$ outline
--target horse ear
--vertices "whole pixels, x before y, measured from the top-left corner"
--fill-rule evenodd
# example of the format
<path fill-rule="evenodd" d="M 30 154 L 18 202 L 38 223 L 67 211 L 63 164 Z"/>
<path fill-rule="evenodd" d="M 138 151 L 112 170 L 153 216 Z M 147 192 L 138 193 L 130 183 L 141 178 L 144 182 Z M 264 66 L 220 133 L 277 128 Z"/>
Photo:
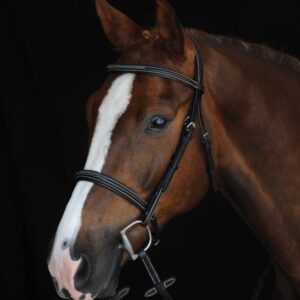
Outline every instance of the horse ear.
<path fill-rule="evenodd" d="M 157 10 L 156 25 L 161 36 L 167 41 L 169 45 L 172 50 L 177 52 L 180 54 L 184 54 L 184 34 L 183 29 L 177 17 L 177 15 L 173 7 L 165 0 L 156 0 L 157 4 Z"/>
<path fill-rule="evenodd" d="M 142 28 L 140 27 L 133 21 L 121 12 L 112 6 L 105 0 L 96 0 L 96 7 L 97 13 L 100 19 L 105 33 L 107 37 L 110 41 L 116 48 L 120 50 L 125 48 L 135 41 L 139 37 L 142 35 Z"/>

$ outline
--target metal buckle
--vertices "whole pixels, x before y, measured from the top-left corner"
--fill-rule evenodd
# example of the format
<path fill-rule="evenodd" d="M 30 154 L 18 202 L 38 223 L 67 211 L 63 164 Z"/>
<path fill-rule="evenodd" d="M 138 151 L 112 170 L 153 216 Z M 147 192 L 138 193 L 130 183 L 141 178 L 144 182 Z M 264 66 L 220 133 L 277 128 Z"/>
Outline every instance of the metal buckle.
<path fill-rule="evenodd" d="M 191 126 L 194 130 L 196 128 L 196 124 L 194 122 L 190 122 L 186 127 L 188 129 L 190 129 Z"/>
<path fill-rule="evenodd" d="M 206 145 L 208 145 L 210 141 L 209 140 L 209 133 L 206 131 L 202 136 L 202 143 Z"/>
<path fill-rule="evenodd" d="M 184 126 L 186 130 L 190 130 L 191 128 L 194 129 L 196 128 L 196 126 L 195 122 L 191 121 L 191 117 L 189 116 L 188 115 L 184 121 Z"/>
<path fill-rule="evenodd" d="M 148 225 L 146 227 L 142 225 L 144 223 L 140 220 L 138 220 L 133 222 L 127 226 L 122 230 L 120 232 L 123 243 L 124 248 L 128 253 L 133 261 L 136 260 L 139 256 L 139 255 L 135 253 L 131 243 L 127 236 L 127 231 L 136 225 L 138 225 L 139 224 L 147 229 L 149 238 L 148 242 L 144 249 L 145 252 L 151 247 L 152 243 L 152 234 L 150 229 Z"/>

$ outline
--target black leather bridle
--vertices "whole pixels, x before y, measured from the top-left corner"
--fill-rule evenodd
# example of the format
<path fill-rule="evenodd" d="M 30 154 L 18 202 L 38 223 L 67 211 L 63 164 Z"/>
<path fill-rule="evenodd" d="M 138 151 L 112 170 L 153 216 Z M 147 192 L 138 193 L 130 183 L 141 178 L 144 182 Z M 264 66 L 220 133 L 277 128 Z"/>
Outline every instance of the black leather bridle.
<path fill-rule="evenodd" d="M 195 71 L 194 80 L 180 73 L 167 69 L 153 66 L 139 65 L 116 64 L 108 65 L 106 69 L 110 72 L 127 73 L 133 73 L 160 77 L 176 81 L 194 90 L 194 95 L 185 119 L 183 125 L 181 135 L 175 152 L 164 175 L 155 190 L 147 201 L 143 199 L 132 190 L 113 178 L 98 172 L 89 170 L 84 170 L 76 173 L 75 177 L 77 181 L 88 181 L 111 191 L 125 199 L 141 211 L 141 215 L 140 219 L 132 223 L 121 231 L 121 235 L 124 246 L 133 260 L 140 258 L 147 270 L 155 286 L 145 293 L 145 297 L 150 297 L 158 293 L 164 300 L 171 300 L 172 298 L 169 294 L 166 289 L 175 282 L 174 278 L 161 281 L 146 252 L 152 244 L 158 245 L 158 235 L 157 222 L 155 216 L 155 210 L 163 194 L 166 190 L 172 178 L 178 167 L 182 157 L 196 127 L 197 117 L 200 128 L 202 141 L 204 148 L 207 172 L 213 189 L 217 191 L 217 179 L 212 157 L 211 146 L 208 134 L 203 119 L 201 109 L 201 100 L 204 92 L 203 81 L 203 66 L 200 46 L 197 40 L 190 33 L 189 35 L 195 46 Z M 126 234 L 129 229 L 137 225 L 141 225 L 147 228 L 149 236 L 147 247 L 135 254 L 130 242 Z M 123 290 L 110 299 L 117 300 L 123 298 L 127 293 L 129 289 Z M 152 232 L 149 227 L 150 222 L 152 226 Z"/>

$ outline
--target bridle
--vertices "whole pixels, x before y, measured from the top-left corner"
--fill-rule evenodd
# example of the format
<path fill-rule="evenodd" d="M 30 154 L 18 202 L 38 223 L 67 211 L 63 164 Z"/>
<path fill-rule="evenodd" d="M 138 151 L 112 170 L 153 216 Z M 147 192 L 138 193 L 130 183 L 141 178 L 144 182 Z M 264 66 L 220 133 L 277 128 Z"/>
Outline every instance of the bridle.
<path fill-rule="evenodd" d="M 75 173 L 76 181 L 88 181 L 105 188 L 120 196 L 138 208 L 141 212 L 140 219 L 133 222 L 126 227 L 120 232 L 125 250 L 128 252 L 132 260 L 141 259 L 155 286 L 145 293 L 145 297 L 150 297 L 156 294 L 160 295 L 163 300 L 173 300 L 166 289 L 175 282 L 175 278 L 170 278 L 164 281 L 161 281 L 146 252 L 151 246 L 159 243 L 157 222 L 155 215 L 155 210 L 163 194 L 166 190 L 173 176 L 177 169 L 188 144 L 192 137 L 196 127 L 197 117 L 200 128 L 202 141 L 204 147 L 206 166 L 207 171 L 213 190 L 217 191 L 217 178 L 213 162 L 209 136 L 204 123 L 201 110 L 201 100 L 204 92 L 203 81 L 203 67 L 201 51 L 199 43 L 190 33 L 189 36 L 193 42 L 195 47 L 195 71 L 194 80 L 180 73 L 167 69 L 153 66 L 141 65 L 113 64 L 106 67 L 109 72 L 128 73 L 133 73 L 160 77 L 176 81 L 194 90 L 194 95 L 184 121 L 180 138 L 175 152 L 164 175 L 155 190 L 147 201 L 143 199 L 132 190 L 118 181 L 104 174 L 90 170 L 85 170 Z M 137 253 L 135 253 L 130 241 L 127 236 L 127 232 L 133 227 L 138 225 L 142 225 L 146 228 L 149 236 L 148 242 L 145 248 Z M 124 297 L 128 293 L 129 288 L 121 290 L 110 300 L 118 300 Z M 150 224 L 152 225 L 150 230 Z"/>

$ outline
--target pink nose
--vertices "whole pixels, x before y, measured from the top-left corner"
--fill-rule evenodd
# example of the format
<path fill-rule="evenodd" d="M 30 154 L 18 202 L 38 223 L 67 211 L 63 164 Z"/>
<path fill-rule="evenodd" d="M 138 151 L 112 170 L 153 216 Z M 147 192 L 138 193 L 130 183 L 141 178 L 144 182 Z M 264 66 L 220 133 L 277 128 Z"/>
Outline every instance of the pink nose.
<path fill-rule="evenodd" d="M 50 273 L 56 282 L 58 292 L 59 296 L 65 299 L 84 300 L 91 300 L 93 299 L 90 294 L 86 295 L 76 289 L 75 284 L 75 278 L 80 280 L 84 280 L 89 276 L 75 276 L 80 268 L 81 274 L 82 273 L 86 273 L 81 271 L 87 269 L 87 265 L 86 261 L 81 258 L 76 261 L 72 260 L 70 253 L 69 248 L 62 250 L 58 253 L 53 253 L 50 260 L 48 267 Z"/>

